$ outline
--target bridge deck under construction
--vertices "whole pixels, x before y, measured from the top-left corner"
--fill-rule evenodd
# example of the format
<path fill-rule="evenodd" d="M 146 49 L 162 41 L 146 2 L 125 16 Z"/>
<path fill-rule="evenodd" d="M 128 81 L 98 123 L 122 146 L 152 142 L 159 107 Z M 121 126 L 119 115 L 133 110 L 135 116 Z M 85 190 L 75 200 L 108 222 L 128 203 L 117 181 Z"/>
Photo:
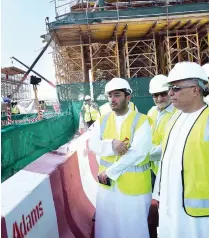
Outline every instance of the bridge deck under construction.
<path fill-rule="evenodd" d="M 113 11 L 78 12 L 74 12 L 58 17 L 56 21 L 48 24 L 49 32 L 53 37 L 55 43 L 54 52 L 54 58 L 58 84 L 66 84 L 74 82 L 89 82 L 89 69 L 93 81 L 104 79 L 107 80 L 119 76 L 128 78 L 141 77 L 151 77 L 157 74 L 162 73 L 167 74 L 174 64 L 180 61 L 194 61 L 202 64 L 209 61 L 209 3 L 194 3 L 168 6 L 139 8 Z"/>

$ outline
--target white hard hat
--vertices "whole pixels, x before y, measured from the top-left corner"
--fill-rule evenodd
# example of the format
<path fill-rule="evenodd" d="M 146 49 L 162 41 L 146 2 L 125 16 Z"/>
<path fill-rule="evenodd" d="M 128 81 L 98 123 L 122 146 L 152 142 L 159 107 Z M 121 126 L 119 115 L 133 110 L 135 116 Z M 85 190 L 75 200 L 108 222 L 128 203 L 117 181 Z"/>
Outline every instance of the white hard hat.
<path fill-rule="evenodd" d="M 167 82 L 167 76 L 160 74 L 161 75 L 157 75 L 152 78 L 149 85 L 149 93 L 151 94 L 167 91 L 169 90 Z"/>
<path fill-rule="evenodd" d="M 85 101 L 88 100 L 90 100 L 92 98 L 88 95 L 85 96 Z"/>
<path fill-rule="evenodd" d="M 207 63 L 202 66 L 202 67 L 205 71 L 209 79 L 209 63 Z"/>
<path fill-rule="evenodd" d="M 133 93 L 132 92 L 132 88 L 131 90 L 129 83 L 124 79 L 120 78 L 113 78 L 112 80 L 108 82 L 105 86 L 105 93 L 107 93 L 115 90 L 126 89 L 129 94 Z"/>
<path fill-rule="evenodd" d="M 174 67 L 169 73 L 168 76 L 168 81 L 166 82 L 170 83 L 176 81 L 184 80 L 189 79 L 198 79 L 204 82 L 202 83 L 208 83 L 208 78 L 206 73 L 202 67 L 198 64 L 194 62 L 178 62 Z"/>

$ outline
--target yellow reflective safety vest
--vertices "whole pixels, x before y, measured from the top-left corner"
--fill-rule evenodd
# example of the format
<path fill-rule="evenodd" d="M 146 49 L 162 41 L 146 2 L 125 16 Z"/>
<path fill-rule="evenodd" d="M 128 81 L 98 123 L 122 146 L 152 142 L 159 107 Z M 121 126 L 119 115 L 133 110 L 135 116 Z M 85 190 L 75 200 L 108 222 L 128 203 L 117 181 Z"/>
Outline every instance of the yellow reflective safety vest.
<path fill-rule="evenodd" d="M 111 189 L 116 183 L 120 191 L 125 194 L 129 195 L 133 195 L 146 194 L 151 192 L 151 178 L 149 160 L 149 156 L 148 154 L 144 161 L 137 165 L 130 166 L 117 180 L 117 182 L 111 181 L 111 187 L 104 185 L 99 184 L 107 189 Z M 130 148 L 134 136 L 134 132 L 140 128 L 147 119 L 147 116 L 136 112 L 132 110 L 124 121 L 121 127 L 120 136 L 118 135 L 116 127 L 115 112 L 112 112 L 101 117 L 100 120 L 100 131 L 102 140 L 109 139 L 115 139 L 123 141 L 126 139 L 129 142 L 128 145 Z M 105 170 L 118 160 L 120 160 L 120 156 L 102 156 L 100 160 L 99 174 Z"/>
<path fill-rule="evenodd" d="M 96 121 L 98 113 L 98 111 L 91 105 L 85 104 L 84 107 L 85 112 L 84 113 L 84 121 L 87 122 L 92 121 L 90 120 Z"/>
<path fill-rule="evenodd" d="M 133 110 L 133 111 L 137 111 L 137 109 L 134 103 L 130 101 L 129 104 L 129 108 Z"/>
<path fill-rule="evenodd" d="M 209 107 L 207 106 L 201 113 L 193 125 L 187 136 L 184 147 L 182 159 L 182 170 L 181 174 L 182 178 L 183 200 L 183 208 L 187 214 L 193 217 L 202 217 L 209 216 Z M 162 162 L 163 164 L 163 159 L 169 140 L 170 134 L 173 128 L 173 127 L 181 114 L 182 113 L 177 111 L 169 123 L 169 125 L 166 129 L 165 136 L 163 139 L 163 153 Z"/>
<path fill-rule="evenodd" d="M 166 111 L 162 117 L 159 123 L 157 125 L 157 120 L 158 112 L 157 107 L 156 107 L 149 110 L 148 115 L 151 119 L 152 137 L 152 144 L 156 146 L 160 145 L 162 142 L 163 137 L 166 126 L 168 122 L 175 112 L 176 110 L 174 107 L 172 112 L 168 112 Z M 153 171 L 156 176 L 159 168 L 159 161 L 151 161 L 151 168 Z"/>
<path fill-rule="evenodd" d="M 19 112 L 19 108 L 16 106 L 15 106 L 11 108 L 11 113 L 14 114 L 18 114 Z"/>
<path fill-rule="evenodd" d="M 99 110 L 101 115 L 104 115 L 111 112 L 112 110 L 110 105 L 108 101 L 107 103 L 106 103 L 99 107 Z M 98 119 L 100 117 L 99 113 L 98 115 Z"/>

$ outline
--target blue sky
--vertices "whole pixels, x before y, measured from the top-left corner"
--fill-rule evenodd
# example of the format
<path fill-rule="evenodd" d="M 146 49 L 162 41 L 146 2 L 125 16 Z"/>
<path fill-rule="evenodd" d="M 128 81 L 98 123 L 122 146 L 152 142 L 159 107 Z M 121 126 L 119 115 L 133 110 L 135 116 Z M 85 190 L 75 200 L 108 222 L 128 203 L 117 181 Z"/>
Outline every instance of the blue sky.
<path fill-rule="evenodd" d="M 45 44 L 40 37 L 42 35 L 46 33 L 45 18 L 49 17 L 52 22 L 55 16 L 54 3 L 50 3 L 49 4 L 50 0 L 2 0 L 1 3 L 1 67 L 5 67 L 12 66 L 10 57 L 14 56 L 29 66 L 31 65 Z M 44 54 L 34 68 L 38 72 L 44 76 L 50 81 L 55 82 L 55 73 L 53 61 L 51 52 L 53 51 L 50 47 Z M 39 97 L 44 99 L 56 97 L 56 91 L 51 86 L 44 82 L 42 82 L 38 88 L 38 92 Z M 13 66 L 21 68 L 25 70 L 21 65 L 13 60 Z"/>

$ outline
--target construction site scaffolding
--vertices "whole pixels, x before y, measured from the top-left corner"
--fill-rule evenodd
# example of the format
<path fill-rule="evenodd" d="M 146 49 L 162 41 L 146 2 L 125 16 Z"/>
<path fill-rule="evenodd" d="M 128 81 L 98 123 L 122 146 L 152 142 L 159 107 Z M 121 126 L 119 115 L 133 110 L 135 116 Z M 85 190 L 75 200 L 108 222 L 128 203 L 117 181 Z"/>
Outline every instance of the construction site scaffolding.
<path fill-rule="evenodd" d="M 31 97 L 30 79 L 28 77 L 24 82 L 20 82 L 20 81 L 25 73 L 25 71 L 15 67 L 9 67 L 5 68 L 2 68 L 1 71 L 1 94 L 3 97 L 7 97 L 10 96 L 19 86 L 19 90 L 15 93 L 13 97 L 13 101 L 17 101 L 25 99 L 30 99 Z"/>
<path fill-rule="evenodd" d="M 123 2 L 106 1 L 104 6 L 99 6 L 97 2 L 92 1 L 90 2 L 86 1 L 78 2 L 72 1 L 67 4 L 63 4 L 65 10 L 60 17 L 57 11 L 57 22 L 64 19 L 65 15 L 81 12 L 85 13 L 85 18 L 79 19 L 86 22 L 84 23 L 70 24 L 61 26 L 55 30 L 49 28 L 49 32 L 54 38 L 55 45 L 53 54 L 56 68 L 57 84 L 69 84 L 79 82 L 89 82 L 89 70 L 93 81 L 104 80 L 109 80 L 114 77 L 134 78 L 147 77 L 151 77 L 160 73 L 167 74 L 177 62 L 184 61 L 191 61 L 203 64 L 209 61 L 209 13 L 194 13 L 192 19 L 190 15 L 186 14 L 170 16 L 169 14 L 161 17 L 142 17 L 138 19 L 133 16 L 128 16 L 124 19 L 120 19 L 120 9 L 130 9 L 130 4 Z M 115 18 L 105 18 L 93 19 L 88 17 L 90 12 L 100 12 L 110 9 L 117 13 Z M 137 1 L 129 3 L 137 7 L 142 7 L 150 2 L 147 6 L 153 7 L 153 3 L 158 1 Z M 159 5 L 168 11 L 167 1 L 160 1 Z M 179 1 L 169 1 L 175 5 Z M 61 6 L 57 6 L 56 11 L 60 10 Z M 192 1 L 183 1 L 187 3 Z M 67 7 L 69 12 L 65 8 Z"/>

